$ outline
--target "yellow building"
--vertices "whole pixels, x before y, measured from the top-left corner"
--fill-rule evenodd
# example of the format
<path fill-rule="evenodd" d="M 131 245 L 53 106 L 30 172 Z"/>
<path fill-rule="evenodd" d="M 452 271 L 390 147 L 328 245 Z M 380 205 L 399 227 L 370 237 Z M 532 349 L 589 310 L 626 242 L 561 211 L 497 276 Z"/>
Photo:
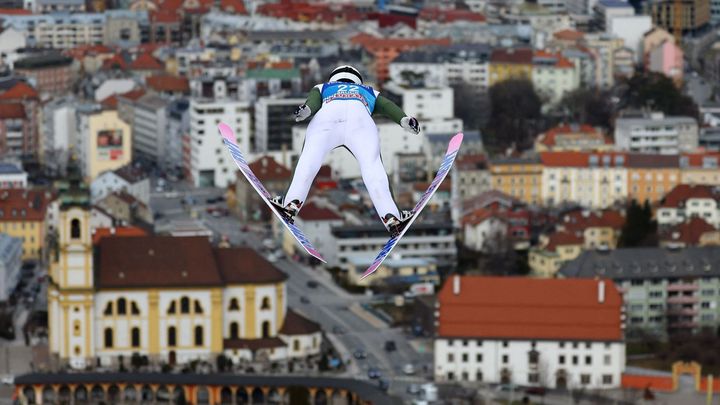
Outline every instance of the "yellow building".
<path fill-rule="evenodd" d="M 698 184 L 720 186 L 720 153 L 714 152 L 709 153 L 689 153 L 680 155 L 680 183 L 689 185 Z"/>
<path fill-rule="evenodd" d="M 9 189 L 0 191 L 0 232 L 23 240 L 23 260 L 32 259 L 41 259 L 45 242 L 46 216 L 47 208 L 52 195 L 49 191 L 41 190 Z"/>
<path fill-rule="evenodd" d="M 533 53 L 532 49 L 526 48 L 498 48 L 493 50 L 490 58 L 489 71 L 490 72 L 489 81 L 490 86 L 503 81 L 511 79 L 532 79 L 533 61 Z"/>
<path fill-rule="evenodd" d="M 107 110 L 82 112 L 79 116 L 80 123 L 79 127 L 80 131 L 77 155 L 81 164 L 81 169 L 86 180 L 91 181 L 104 171 L 118 169 L 132 162 L 132 136 L 130 126 L 124 121 L 120 119 L 117 110 Z"/>
<path fill-rule="evenodd" d="M 575 210 L 563 216 L 561 221 L 555 226 L 558 231 L 568 232 L 580 237 L 583 239 L 583 247 L 586 249 L 595 249 L 600 248 L 615 249 L 617 245 L 622 229 L 625 223 L 625 217 L 620 211 L 608 210 L 597 211 L 581 210 Z"/>
<path fill-rule="evenodd" d="M 63 200 L 59 209 L 58 234 L 59 244 L 50 269 L 52 280 L 48 292 L 49 350 L 61 362 L 77 369 L 95 365 L 114 366 L 125 359 L 127 367 L 132 356 L 144 356 L 152 363 L 185 363 L 195 360 L 212 361 L 221 353 L 232 360 L 277 361 L 317 354 L 320 350 L 321 332 L 319 325 L 292 311 L 287 305 L 286 275 L 249 248 L 213 248 L 206 237 L 137 236 L 110 236 L 100 239 L 96 247 L 91 243 L 89 198 L 77 197 Z"/>
<path fill-rule="evenodd" d="M 539 247 L 531 248 L 528 254 L 529 265 L 534 276 L 547 278 L 554 277 L 556 273 L 565 262 L 572 260 L 578 257 L 582 251 L 583 247 L 583 238 L 572 233 L 568 232 L 557 232 L 547 236 L 541 236 Z"/>
<path fill-rule="evenodd" d="M 628 164 L 628 184 L 627 188 L 628 192 L 628 200 L 636 199 L 641 205 L 646 201 L 653 204 L 659 201 L 672 189 L 681 182 L 681 175 L 678 163 L 678 155 L 670 155 L 628 154 L 627 158 Z"/>
<path fill-rule="evenodd" d="M 491 161 L 490 165 L 491 187 L 527 203 L 540 205 L 542 201 L 542 180 L 543 168 L 539 159 L 535 158 L 526 159 L 512 158 L 510 159 L 501 159 Z"/>

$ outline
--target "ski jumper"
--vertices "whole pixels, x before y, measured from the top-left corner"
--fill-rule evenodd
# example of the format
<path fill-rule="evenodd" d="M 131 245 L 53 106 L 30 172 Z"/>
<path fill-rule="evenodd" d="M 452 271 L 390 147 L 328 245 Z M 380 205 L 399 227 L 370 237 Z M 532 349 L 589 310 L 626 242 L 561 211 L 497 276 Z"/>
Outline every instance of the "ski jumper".
<path fill-rule="evenodd" d="M 302 151 L 297 164 L 292 181 L 284 199 L 285 204 L 294 200 L 304 202 L 311 186 L 328 152 L 338 147 L 345 146 L 358 161 L 363 181 L 378 215 L 382 218 L 389 213 L 399 218 L 400 214 L 390 192 L 388 177 L 381 159 L 378 129 L 372 118 L 372 114 L 382 114 L 399 124 L 405 113 L 389 99 L 379 96 L 379 92 L 368 86 L 344 82 L 331 82 L 318 85 L 311 90 L 305 103 L 315 114 L 308 126 Z"/>

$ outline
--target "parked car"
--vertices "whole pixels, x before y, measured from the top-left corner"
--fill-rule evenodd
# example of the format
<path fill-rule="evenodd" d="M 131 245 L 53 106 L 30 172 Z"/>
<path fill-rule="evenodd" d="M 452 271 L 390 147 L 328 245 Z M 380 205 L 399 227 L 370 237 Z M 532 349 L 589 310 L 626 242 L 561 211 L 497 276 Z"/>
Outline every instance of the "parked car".
<path fill-rule="evenodd" d="M 407 390 L 406 388 L 407 393 L 412 395 L 416 395 L 420 393 L 420 385 L 418 384 L 413 383 L 413 384 L 408 385 Z"/>
<path fill-rule="evenodd" d="M 408 375 L 412 375 L 415 374 L 416 371 L 414 365 L 410 363 L 404 365 L 402 370 L 404 374 Z"/>
<path fill-rule="evenodd" d="M 385 342 L 385 346 L 384 347 L 385 351 L 390 352 L 397 350 L 395 342 L 391 340 Z"/>
<path fill-rule="evenodd" d="M 309 298 L 305 296 L 302 296 L 300 299 L 301 303 L 305 304 L 309 304 L 310 302 Z"/>
<path fill-rule="evenodd" d="M 525 393 L 531 395 L 544 396 L 546 393 L 546 389 L 543 387 L 528 387 L 525 389 Z"/>
<path fill-rule="evenodd" d="M 383 391 L 387 391 L 389 388 L 389 382 L 385 379 L 380 378 L 378 381 L 378 385 L 381 390 Z"/>
<path fill-rule="evenodd" d="M 333 326 L 332 331 L 334 334 L 343 334 L 345 333 L 345 329 L 338 325 L 334 325 L 336 326 Z"/>
<path fill-rule="evenodd" d="M 367 357 L 367 355 L 365 351 L 361 349 L 357 349 L 353 354 L 354 358 L 358 360 L 366 359 Z"/>
<path fill-rule="evenodd" d="M 313 280 L 309 280 L 307 283 L 307 287 L 312 288 L 317 288 L 319 284 L 317 281 Z"/>
<path fill-rule="evenodd" d="M 368 369 L 368 377 L 371 379 L 379 379 L 381 376 L 381 374 L 379 370 L 373 367 L 372 367 Z"/>

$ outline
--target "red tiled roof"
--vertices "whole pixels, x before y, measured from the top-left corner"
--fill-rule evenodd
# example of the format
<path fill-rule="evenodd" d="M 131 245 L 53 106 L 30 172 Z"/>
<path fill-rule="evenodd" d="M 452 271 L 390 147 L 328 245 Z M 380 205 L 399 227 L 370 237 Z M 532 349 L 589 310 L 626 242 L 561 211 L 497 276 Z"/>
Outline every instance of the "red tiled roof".
<path fill-rule="evenodd" d="M 490 56 L 491 63 L 512 64 L 521 64 L 532 65 L 533 50 L 528 48 L 497 48 L 492 50 L 491 57 Z"/>
<path fill-rule="evenodd" d="M 29 10 L 24 9 L 6 8 L 0 8 L 0 15 L 33 15 L 33 13 Z"/>
<path fill-rule="evenodd" d="M 108 108 L 109 109 L 116 109 L 118 103 L 117 94 L 114 94 L 100 101 L 100 104 L 104 107 Z"/>
<path fill-rule="evenodd" d="M 113 196 L 129 205 L 136 204 L 141 207 L 146 207 L 146 205 L 141 201 L 132 195 L 128 193 L 123 190 L 124 191 L 117 191 L 112 193 L 107 197 L 112 196 Z"/>
<path fill-rule="evenodd" d="M 138 227 L 129 226 L 127 227 L 103 228 L 96 228 L 92 236 L 93 245 L 97 245 L 100 241 L 102 239 L 106 237 L 130 237 L 147 236 L 147 233 L 143 229 Z"/>
<path fill-rule="evenodd" d="M 559 135 L 577 134 L 590 137 L 591 136 L 603 136 L 600 132 L 591 126 L 586 124 L 578 125 L 560 125 L 551 129 L 540 135 L 540 142 L 549 147 L 556 145 L 556 137 Z"/>
<path fill-rule="evenodd" d="M 438 336 L 446 338 L 529 339 L 601 341 L 618 341 L 623 339 L 621 317 L 622 298 L 611 280 L 563 279 L 546 279 L 506 277 L 454 276 L 448 278 L 438 295 L 439 307 L 439 317 Z M 601 281 L 604 285 L 604 300 L 601 304 L 598 300 Z M 455 277 L 459 277 L 459 293 L 454 293 Z"/>
<path fill-rule="evenodd" d="M 283 281 L 287 279 L 287 275 L 278 269 L 255 251 L 249 248 L 218 248 L 213 250 L 214 257 L 224 281 L 228 284 L 260 284 L 275 283 Z"/>
<path fill-rule="evenodd" d="M 459 156 L 456 161 L 455 166 L 460 170 L 477 170 L 482 168 L 486 168 L 487 162 L 487 156 L 483 154 L 470 154 L 468 155 Z"/>
<path fill-rule="evenodd" d="M 548 237 L 548 241 L 544 249 L 548 251 L 556 252 L 558 246 L 578 245 L 582 245 L 584 241 L 583 237 L 570 232 L 558 231 L 560 232 L 555 232 Z"/>
<path fill-rule="evenodd" d="M 141 89 L 142 88 L 138 88 L 132 90 L 128 92 L 117 95 L 118 98 L 123 98 L 135 101 L 142 97 L 146 93 L 145 90 Z"/>
<path fill-rule="evenodd" d="M 259 180 L 264 181 L 290 180 L 292 176 L 292 171 L 280 164 L 271 157 L 269 156 L 264 156 L 249 165 L 250 168 Z"/>
<path fill-rule="evenodd" d="M 233 14 L 248 14 L 243 0 L 221 0 L 220 5 L 220 9 L 225 12 Z"/>
<path fill-rule="evenodd" d="M 138 55 L 136 59 L 130 64 L 130 69 L 135 70 L 162 70 L 164 67 L 162 63 L 149 53 L 143 53 Z"/>
<path fill-rule="evenodd" d="M 128 67 L 128 65 L 124 58 L 120 54 L 116 54 L 111 57 L 107 59 L 103 60 L 102 64 L 101 69 L 108 70 L 117 68 L 125 71 Z"/>
<path fill-rule="evenodd" d="M 279 334 L 286 335 L 306 335 L 322 331 L 321 330 L 320 324 L 306 318 L 289 308 L 288 307 L 283 325 L 279 331 Z"/>
<path fill-rule="evenodd" d="M 430 39 L 422 38 L 379 38 L 365 33 L 361 33 L 351 38 L 351 43 L 361 45 L 369 52 L 373 52 L 390 48 L 405 50 L 409 50 L 417 47 L 434 45 L 443 46 L 450 45 L 451 41 L 450 38 L 434 38 Z"/>
<path fill-rule="evenodd" d="M 25 108 L 23 104 L 17 103 L 0 103 L 0 119 L 22 119 L 26 118 Z"/>
<path fill-rule="evenodd" d="M 23 221 L 44 221 L 47 207 L 51 198 L 47 195 L 45 190 L 8 189 L 9 190 L 0 190 L 0 222 Z"/>
<path fill-rule="evenodd" d="M 278 3 L 268 3 L 259 5 L 256 9 L 256 13 L 281 19 L 289 19 L 297 21 L 322 21 L 332 23 L 338 20 L 345 21 L 354 21 L 364 19 L 365 14 L 352 5 L 326 4 L 313 4 L 297 1 L 283 1 Z"/>
<path fill-rule="evenodd" d="M 715 168 L 720 164 L 720 152 L 706 152 L 702 153 L 683 153 L 681 156 L 687 158 L 687 162 L 689 167 L 698 168 L 704 167 L 704 160 L 711 159 L 715 161 Z"/>
<path fill-rule="evenodd" d="M 463 226 L 468 225 L 475 226 L 493 217 L 500 221 L 504 221 L 504 217 L 498 216 L 498 210 L 486 208 L 478 208 L 463 216 L 462 221 Z"/>
<path fill-rule="evenodd" d="M 560 31 L 555 32 L 553 35 L 556 39 L 565 40 L 576 41 L 584 38 L 584 33 L 575 30 L 569 29 L 565 29 Z"/>
<path fill-rule="evenodd" d="M 159 5 L 159 9 L 166 10 L 180 10 L 183 6 L 183 4 L 185 0 L 162 0 Z"/>
<path fill-rule="evenodd" d="M 422 192 L 426 191 L 430 184 L 429 182 L 417 182 L 413 184 L 413 190 L 417 192 Z M 444 180 L 437 189 L 437 191 L 450 192 L 451 190 L 451 183 L 448 178 L 445 182 Z"/>
<path fill-rule="evenodd" d="M 662 200 L 660 206 L 667 208 L 678 208 L 681 204 L 685 204 L 688 199 L 713 199 L 720 202 L 720 191 L 716 190 L 715 187 L 708 185 L 697 185 L 679 184 L 672 189 Z"/>
<path fill-rule="evenodd" d="M 458 21 L 465 21 L 482 22 L 486 21 L 486 17 L 479 13 L 473 12 L 469 10 L 451 9 L 427 8 L 423 8 L 420 12 L 418 18 L 425 20 L 429 20 L 438 22 L 447 23 Z"/>
<path fill-rule="evenodd" d="M 169 91 L 170 92 L 176 92 L 189 93 L 190 89 L 188 80 L 186 77 L 167 75 L 155 75 L 147 78 L 146 81 L 147 86 L 156 91 L 163 92 Z"/>
<path fill-rule="evenodd" d="M 34 99 L 38 99 L 39 95 L 37 91 L 31 86 L 24 82 L 18 82 L 12 87 L 3 93 L 0 94 L 0 100 L 15 100 Z"/>
<path fill-rule="evenodd" d="M 621 167 L 626 167 L 626 152 L 587 152 L 565 151 L 558 151 L 556 152 L 542 152 L 540 156 L 542 163 L 545 167 L 590 167 L 590 156 L 597 156 L 597 167 L 606 167 L 603 161 L 604 157 L 609 156 L 610 160 L 609 167 L 619 167 L 616 163 L 616 157 L 621 156 L 624 158 Z"/>
<path fill-rule="evenodd" d="M 625 223 L 625 218 L 620 212 L 612 210 L 603 210 L 599 212 L 594 212 L 583 210 L 579 210 L 566 214 L 563 218 L 561 226 L 569 231 L 577 233 L 581 233 L 588 228 L 607 227 L 617 230 L 621 230 Z"/>
<path fill-rule="evenodd" d="M 687 222 L 675 225 L 663 233 L 660 239 L 666 242 L 682 242 L 687 246 L 698 246 L 700 239 L 705 233 L 717 231 L 715 227 L 708 223 L 704 219 L 697 217 L 693 217 Z"/>
<path fill-rule="evenodd" d="M 180 23 L 180 17 L 176 9 L 160 9 L 150 13 L 150 18 L 152 22 L 164 24 L 175 23 Z"/>
<path fill-rule="evenodd" d="M 309 203 L 304 204 L 298 215 L 304 221 L 325 221 L 342 220 L 342 216 L 339 215 L 334 211 L 330 209 L 318 206 L 311 202 L 307 202 Z"/>

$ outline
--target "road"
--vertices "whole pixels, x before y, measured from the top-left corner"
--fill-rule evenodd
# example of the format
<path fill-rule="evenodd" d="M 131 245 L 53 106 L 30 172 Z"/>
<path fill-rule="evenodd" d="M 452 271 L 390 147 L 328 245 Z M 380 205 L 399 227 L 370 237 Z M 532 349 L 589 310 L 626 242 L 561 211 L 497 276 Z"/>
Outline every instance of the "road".
<path fill-rule="evenodd" d="M 432 356 L 431 352 L 419 353 L 409 344 L 409 338 L 400 328 L 391 328 L 377 320 L 367 320 L 371 315 L 358 309 L 360 304 L 371 302 L 371 297 L 349 293 L 336 285 L 325 270 L 315 269 L 293 261 L 283 256 L 275 265 L 289 276 L 287 283 L 289 307 L 319 323 L 344 360 L 351 360 L 346 376 L 361 379 L 368 379 L 367 372 L 371 366 L 379 369 L 383 377 L 389 381 L 391 393 L 408 398 L 405 392 L 408 384 L 426 382 L 422 376 L 405 376 L 401 370 L 405 364 L 413 363 L 421 373 L 424 364 L 432 370 Z M 268 236 L 262 226 L 253 228 L 248 232 L 241 231 L 242 225 L 235 217 L 212 217 L 205 212 L 205 200 L 210 197 L 221 195 L 222 189 L 191 189 L 179 184 L 172 184 L 173 190 L 179 193 L 179 197 L 167 198 L 165 193 L 152 193 L 151 202 L 154 212 L 163 214 L 162 220 L 190 218 L 179 202 L 183 195 L 193 195 L 197 203 L 198 218 L 214 233 L 215 241 L 224 235 L 233 246 L 247 246 L 263 252 L 262 240 Z M 391 340 L 395 342 L 397 350 L 388 353 L 384 350 L 385 342 Z M 367 352 L 367 359 L 357 360 L 351 355 L 358 349 Z M 320 285 L 312 289 L 307 283 L 313 279 Z M 309 303 L 301 303 L 301 297 L 309 298 Z"/>

